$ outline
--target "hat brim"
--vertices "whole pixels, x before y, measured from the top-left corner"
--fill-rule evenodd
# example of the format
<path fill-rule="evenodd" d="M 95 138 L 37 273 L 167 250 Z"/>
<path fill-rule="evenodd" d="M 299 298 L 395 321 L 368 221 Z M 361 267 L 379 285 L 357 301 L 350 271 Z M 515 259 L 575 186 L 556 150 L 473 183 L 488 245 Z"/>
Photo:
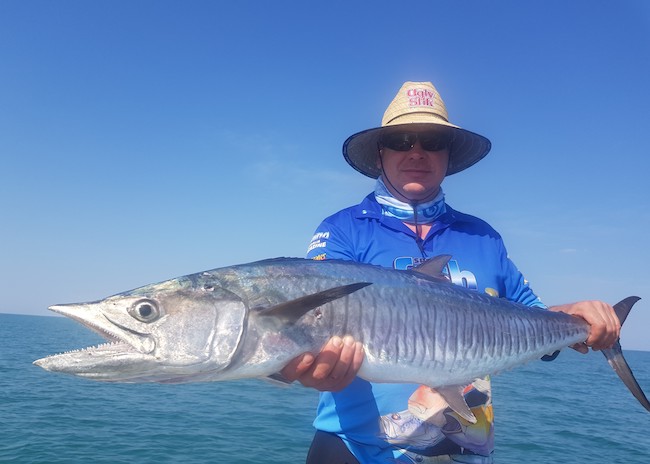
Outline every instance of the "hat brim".
<path fill-rule="evenodd" d="M 433 126 L 446 128 L 453 131 L 454 137 L 450 150 L 447 176 L 457 173 L 475 164 L 487 155 L 491 148 L 491 143 L 487 138 L 449 123 L 432 123 L 411 123 L 391 125 L 365 130 L 352 135 L 343 143 L 343 154 L 346 160 L 354 169 L 371 178 L 376 178 L 381 174 L 381 170 L 377 162 L 379 154 L 378 142 L 383 131 L 390 129 L 401 128 L 410 130 L 421 131 Z"/>

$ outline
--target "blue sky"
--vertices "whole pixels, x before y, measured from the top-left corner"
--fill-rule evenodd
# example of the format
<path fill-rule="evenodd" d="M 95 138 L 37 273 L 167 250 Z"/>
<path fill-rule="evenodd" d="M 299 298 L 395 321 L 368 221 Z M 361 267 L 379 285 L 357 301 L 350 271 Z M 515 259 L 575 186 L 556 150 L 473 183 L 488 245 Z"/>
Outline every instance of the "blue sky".
<path fill-rule="evenodd" d="M 50 304 L 96 299 L 178 275 L 276 256 L 303 256 L 311 234 L 322 218 L 362 199 L 374 184 L 348 167 L 341 155 L 341 143 L 352 133 L 379 125 L 382 113 L 404 80 L 432 80 L 445 100 L 452 122 L 489 137 L 493 143 L 492 153 L 477 165 L 444 181 L 447 200 L 454 208 L 487 219 L 504 237 L 511 256 L 547 304 L 599 298 L 613 303 L 633 293 L 644 298 L 630 316 L 622 338 L 624 348 L 650 350 L 650 286 L 648 279 L 650 212 L 650 151 L 646 139 L 650 126 L 650 3 L 643 1 L 430 1 L 228 2 L 206 1 L 4 1 L 0 5 L 0 312 L 45 315 Z"/>

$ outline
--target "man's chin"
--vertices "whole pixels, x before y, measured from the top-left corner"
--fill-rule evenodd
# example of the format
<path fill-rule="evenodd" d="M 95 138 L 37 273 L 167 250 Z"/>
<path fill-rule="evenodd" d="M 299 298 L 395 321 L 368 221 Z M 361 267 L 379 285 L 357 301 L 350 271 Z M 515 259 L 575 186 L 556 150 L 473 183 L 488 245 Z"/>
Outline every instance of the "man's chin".
<path fill-rule="evenodd" d="M 419 203 L 429 201 L 435 198 L 439 191 L 439 187 L 431 188 L 427 188 L 423 185 L 414 181 L 409 183 L 405 184 L 403 188 L 398 192 L 403 198 L 400 200 L 410 202 L 417 202 Z"/>

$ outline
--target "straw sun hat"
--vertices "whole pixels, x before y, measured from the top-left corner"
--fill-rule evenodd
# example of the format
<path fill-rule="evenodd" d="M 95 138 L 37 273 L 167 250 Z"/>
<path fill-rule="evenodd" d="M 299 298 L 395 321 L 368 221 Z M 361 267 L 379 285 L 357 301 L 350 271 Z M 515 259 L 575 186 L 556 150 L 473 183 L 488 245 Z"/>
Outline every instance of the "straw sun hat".
<path fill-rule="evenodd" d="M 381 127 L 371 129 L 356 133 L 348 138 L 343 144 L 343 153 L 346 160 L 351 166 L 363 174 L 372 178 L 377 178 L 381 173 L 381 169 L 376 165 L 379 152 L 378 143 L 383 130 L 388 127 L 419 131 L 430 129 L 434 126 L 449 128 L 453 133 L 453 141 L 450 148 L 449 161 L 447 176 L 459 172 L 471 166 L 487 155 L 491 147 L 491 143 L 487 138 L 454 125 L 449 122 L 445 105 L 438 92 L 431 82 L 405 82 L 386 110 L 382 119 Z"/>

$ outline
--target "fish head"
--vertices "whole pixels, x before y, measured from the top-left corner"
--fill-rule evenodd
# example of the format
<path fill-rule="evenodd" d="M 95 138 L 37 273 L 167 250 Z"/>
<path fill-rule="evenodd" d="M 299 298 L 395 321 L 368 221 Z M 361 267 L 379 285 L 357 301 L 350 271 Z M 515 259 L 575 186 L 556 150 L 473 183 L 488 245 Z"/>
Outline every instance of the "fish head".
<path fill-rule="evenodd" d="M 95 380 L 113 382 L 149 382 L 178 383 L 199 381 L 227 367 L 238 348 L 245 328 L 248 311 L 244 302 L 235 294 L 217 285 L 207 285 L 182 278 L 144 287 L 94 302 L 51 306 L 49 309 L 75 320 L 107 339 L 105 344 L 38 359 L 35 364 L 49 371 L 66 373 Z"/>

